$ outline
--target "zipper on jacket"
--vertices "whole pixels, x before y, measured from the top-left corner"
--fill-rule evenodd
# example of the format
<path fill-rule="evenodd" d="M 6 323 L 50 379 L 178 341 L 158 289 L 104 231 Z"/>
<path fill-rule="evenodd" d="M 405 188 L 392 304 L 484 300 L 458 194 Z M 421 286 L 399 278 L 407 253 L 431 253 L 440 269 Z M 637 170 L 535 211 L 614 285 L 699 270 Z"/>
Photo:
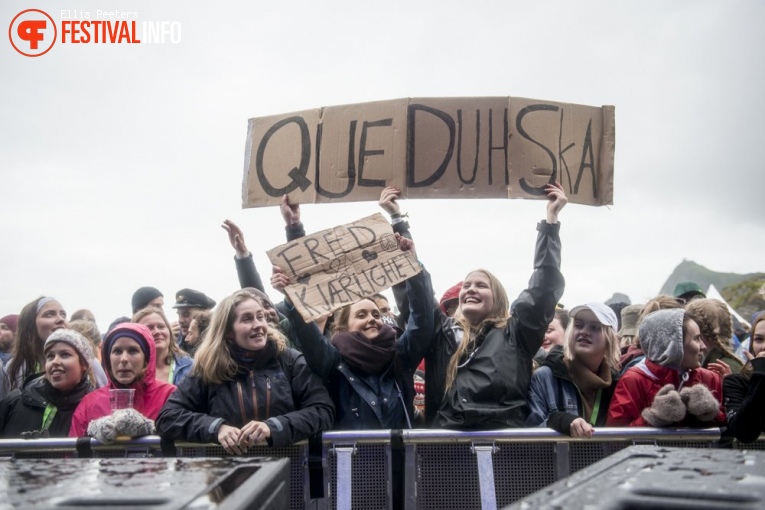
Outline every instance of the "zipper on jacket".
<path fill-rule="evenodd" d="M 242 420 L 242 426 L 248 422 L 246 418 L 245 410 L 244 406 L 243 391 L 241 381 L 237 381 L 238 398 L 239 402 L 240 412 Z"/>
<path fill-rule="evenodd" d="M 254 370 L 250 371 L 250 376 L 252 379 L 252 384 L 251 388 L 252 394 L 252 400 L 254 416 L 254 421 L 259 421 L 258 404 L 256 392 L 255 378 L 255 374 Z"/>
<path fill-rule="evenodd" d="M 265 415 L 266 419 L 270 417 L 270 411 L 271 389 L 271 382 L 269 377 L 266 377 L 266 385 L 267 389 L 266 398 L 266 411 Z"/>

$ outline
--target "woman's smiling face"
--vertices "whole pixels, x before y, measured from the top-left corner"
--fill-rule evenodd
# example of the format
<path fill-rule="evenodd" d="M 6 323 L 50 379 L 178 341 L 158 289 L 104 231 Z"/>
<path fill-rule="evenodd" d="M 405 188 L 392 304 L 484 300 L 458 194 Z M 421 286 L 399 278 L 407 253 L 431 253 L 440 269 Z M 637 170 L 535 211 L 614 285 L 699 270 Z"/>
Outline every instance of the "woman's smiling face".
<path fill-rule="evenodd" d="M 360 332 L 369 340 L 373 340 L 378 336 L 383 324 L 381 317 L 382 315 L 375 302 L 369 299 L 364 299 L 351 305 L 347 328 L 349 332 Z"/>
<path fill-rule="evenodd" d="M 262 307 L 259 302 L 254 299 L 247 299 L 234 306 L 235 318 L 232 326 L 234 343 L 239 347 L 246 350 L 255 351 L 261 350 L 266 346 L 268 329 L 267 316 L 265 311 Z"/>
<path fill-rule="evenodd" d="M 478 325 L 489 316 L 494 306 L 494 298 L 489 277 L 484 273 L 480 271 L 469 273 L 464 281 L 459 294 L 459 305 L 462 315 L 473 325 Z"/>
<path fill-rule="evenodd" d="M 76 350 L 70 345 L 64 342 L 55 342 L 45 351 L 45 370 L 46 378 L 54 388 L 62 392 L 66 392 L 72 389 L 81 381 L 83 376 L 87 370 L 87 366 L 83 364 Z"/>

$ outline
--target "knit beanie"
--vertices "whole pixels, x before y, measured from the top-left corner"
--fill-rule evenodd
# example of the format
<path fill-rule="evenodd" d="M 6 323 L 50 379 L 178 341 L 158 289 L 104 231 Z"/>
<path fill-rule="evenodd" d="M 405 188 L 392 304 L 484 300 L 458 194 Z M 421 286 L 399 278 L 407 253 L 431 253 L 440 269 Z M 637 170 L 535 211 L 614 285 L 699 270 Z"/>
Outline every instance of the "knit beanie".
<path fill-rule="evenodd" d="M 12 314 L 4 317 L 0 319 L 0 323 L 4 324 L 15 334 L 17 329 L 18 321 L 18 314 Z"/>
<path fill-rule="evenodd" d="M 163 297 L 163 294 L 157 289 L 153 287 L 142 287 L 135 291 L 132 297 L 132 310 L 134 314 L 147 306 L 149 302 L 159 297 Z"/>
<path fill-rule="evenodd" d="M 46 353 L 52 345 L 58 342 L 65 343 L 69 345 L 77 351 L 81 359 L 90 367 L 94 359 L 94 353 L 91 346 L 91 342 L 79 332 L 69 329 L 60 329 L 53 332 L 46 340 L 44 346 L 44 352 Z"/>

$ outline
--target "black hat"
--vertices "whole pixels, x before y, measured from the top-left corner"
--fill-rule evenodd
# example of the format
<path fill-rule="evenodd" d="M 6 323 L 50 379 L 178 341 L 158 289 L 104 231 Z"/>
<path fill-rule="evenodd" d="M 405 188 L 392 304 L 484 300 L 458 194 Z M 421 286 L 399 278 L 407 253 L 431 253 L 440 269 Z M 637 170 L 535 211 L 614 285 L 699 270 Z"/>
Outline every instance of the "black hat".
<path fill-rule="evenodd" d="M 176 303 L 172 306 L 174 308 L 197 307 L 203 309 L 212 309 L 217 303 L 202 292 L 187 288 L 179 290 L 176 294 Z"/>
<path fill-rule="evenodd" d="M 400 337 L 404 332 L 399 326 L 396 319 L 384 313 L 381 317 L 381 321 L 394 329 L 397 337 Z"/>
<path fill-rule="evenodd" d="M 153 287 L 142 287 L 135 291 L 132 297 L 132 310 L 134 314 L 147 306 L 149 302 L 159 297 L 164 297 L 162 293 L 157 289 Z"/>

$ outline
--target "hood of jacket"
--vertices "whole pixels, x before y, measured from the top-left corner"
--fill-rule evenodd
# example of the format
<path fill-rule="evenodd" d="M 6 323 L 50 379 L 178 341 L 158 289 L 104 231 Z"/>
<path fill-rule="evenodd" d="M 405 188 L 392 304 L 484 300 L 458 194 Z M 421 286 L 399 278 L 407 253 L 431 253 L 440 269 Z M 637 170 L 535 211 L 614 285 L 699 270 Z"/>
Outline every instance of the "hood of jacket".
<path fill-rule="evenodd" d="M 117 326 L 108 333 L 102 344 L 102 365 L 106 373 L 109 380 L 109 386 L 114 387 L 119 387 L 113 378 L 110 356 L 110 352 L 113 345 L 116 340 L 121 337 L 128 337 L 136 341 L 140 346 L 146 357 L 146 366 L 143 377 L 140 381 L 136 381 L 129 386 L 136 389 L 154 382 L 156 377 L 156 349 L 154 340 L 148 328 L 144 325 L 133 323 L 122 323 Z"/>
<path fill-rule="evenodd" d="M 683 321 L 686 312 L 682 309 L 665 309 L 651 313 L 644 318 L 639 327 L 639 334 L 640 342 L 647 359 L 661 366 L 680 370 L 684 353 L 683 344 Z"/>

